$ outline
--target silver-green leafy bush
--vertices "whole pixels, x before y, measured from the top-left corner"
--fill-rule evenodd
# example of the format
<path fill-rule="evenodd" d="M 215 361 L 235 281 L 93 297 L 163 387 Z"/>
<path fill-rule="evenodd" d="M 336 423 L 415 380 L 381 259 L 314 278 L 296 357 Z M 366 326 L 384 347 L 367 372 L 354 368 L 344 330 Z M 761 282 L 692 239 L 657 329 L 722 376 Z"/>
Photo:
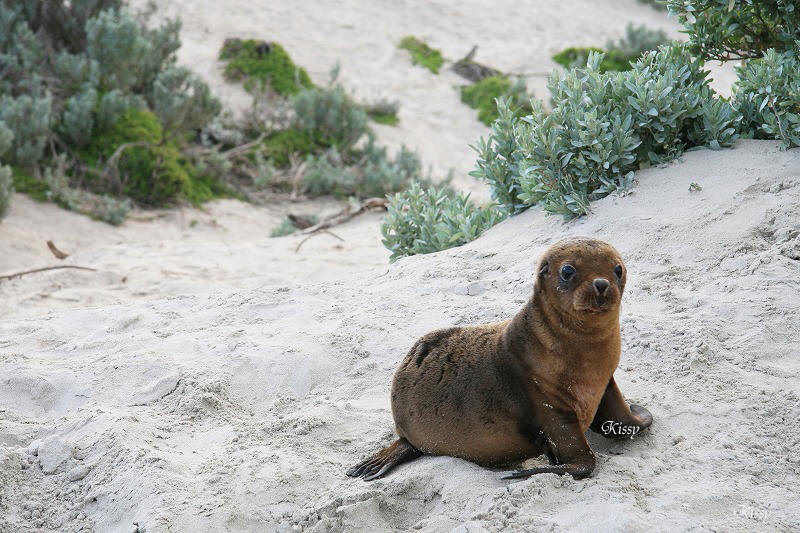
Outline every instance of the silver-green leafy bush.
<path fill-rule="evenodd" d="M 355 193 L 357 183 L 357 179 L 354 173 L 348 168 L 342 165 L 338 150 L 333 149 L 320 156 L 308 156 L 305 172 L 302 179 L 306 194 L 313 196 L 331 195 L 345 197 Z"/>
<path fill-rule="evenodd" d="M 677 16 L 679 22 L 684 25 L 693 54 L 703 59 L 713 59 L 721 61 L 760 58 L 769 49 L 774 49 L 781 53 L 789 50 L 800 51 L 800 6 L 796 0 L 663 0 L 671 14 Z"/>
<path fill-rule="evenodd" d="M 60 154 L 56 160 L 55 165 L 44 169 L 43 180 L 49 188 L 48 195 L 52 201 L 65 208 L 114 225 L 121 225 L 131 208 L 131 203 L 129 199 L 117 199 L 109 196 L 95 194 L 88 191 L 76 188 L 70 186 L 68 177 L 65 173 L 67 163 L 65 154 Z"/>
<path fill-rule="evenodd" d="M 293 98 L 293 107 L 295 114 L 295 127 L 312 135 L 317 143 L 336 147 L 341 152 L 345 152 L 351 149 L 369 130 L 367 114 L 362 107 L 351 98 L 340 84 L 332 84 L 331 87 L 303 89 Z"/>
<path fill-rule="evenodd" d="M 109 145 L 110 134 L 121 119 L 134 110 L 155 112 L 163 138 L 154 140 L 172 143 L 164 148 L 176 156 L 163 164 L 164 169 L 176 170 L 175 160 L 186 140 L 219 113 L 220 107 L 205 84 L 187 70 L 175 65 L 175 53 L 179 46 L 180 23 L 174 19 L 149 29 L 145 16 L 129 13 L 121 0 L 61 1 L 39 0 L 0 0 L 0 118 L 14 134 L 12 145 L 3 159 L 31 179 L 26 181 L 38 190 L 46 186 L 41 179 L 43 168 L 64 165 L 64 175 L 71 187 L 81 186 L 89 193 L 118 193 L 113 177 L 120 173 L 107 168 L 106 163 L 124 164 L 129 152 L 119 158 L 111 157 L 120 145 L 131 142 L 153 145 L 153 139 L 127 139 L 114 146 Z M 201 177 L 185 168 L 188 176 L 178 193 L 193 202 L 204 195 L 196 191 L 209 188 L 198 182 Z M 150 171 L 152 166 L 139 165 L 137 179 L 145 188 L 150 180 L 155 191 L 161 178 Z M 156 198 L 159 203 L 167 203 L 174 198 Z M 67 155 L 67 160 L 57 163 L 59 155 Z M 103 151 L 95 149 L 100 143 Z"/>
<path fill-rule="evenodd" d="M 343 154 L 333 147 L 320 156 L 309 156 L 306 163 L 306 169 L 302 179 L 305 192 L 311 196 L 332 195 L 342 197 L 353 196 L 362 198 L 373 197 L 380 197 L 406 189 L 412 183 L 419 182 L 430 184 L 430 178 L 424 175 L 421 161 L 416 153 L 403 145 L 394 158 L 389 157 L 386 147 L 377 145 L 374 135 L 370 133 L 364 148 L 346 155 L 352 162 L 348 164 Z"/>
<path fill-rule="evenodd" d="M 90 141 L 94 125 L 94 109 L 97 104 L 97 92 L 92 86 L 87 86 L 84 91 L 75 94 L 66 100 L 65 106 L 60 127 L 60 131 L 68 142 L 77 147 L 83 147 Z"/>
<path fill-rule="evenodd" d="M 153 82 L 151 90 L 148 96 L 149 105 L 159 118 L 166 132 L 182 132 L 200 130 L 206 124 L 218 115 L 221 109 L 220 103 L 211 93 L 207 84 L 199 79 L 189 70 L 183 67 L 172 66 L 158 73 Z"/>
<path fill-rule="evenodd" d="M 749 61 L 745 66 L 737 68 L 738 79 L 733 88 L 733 105 L 743 116 L 742 132 L 744 136 L 762 139 L 780 139 L 785 147 L 800 146 L 800 61 L 795 53 L 787 52 L 780 54 L 771 48 L 765 53 L 763 58 Z"/>
<path fill-rule="evenodd" d="M 42 96 L 34 97 L 24 94 L 16 97 L 5 95 L 0 98 L 0 119 L 15 134 L 9 152 L 9 162 L 16 165 L 25 166 L 33 165 L 42 158 L 45 146 L 51 132 L 50 124 L 52 115 L 52 99 L 49 93 Z"/>
<path fill-rule="evenodd" d="M 512 109 L 508 99 L 501 98 L 496 101 L 499 117 L 492 123 L 490 136 L 487 140 L 480 138 L 472 148 L 478 153 L 476 164 L 478 168 L 469 175 L 486 181 L 490 187 L 493 199 L 513 214 L 523 210 L 528 206 L 520 197 L 521 189 L 519 179 L 519 159 L 521 155 L 517 141 L 516 133 L 520 125 L 520 120 L 517 115 Z"/>
<path fill-rule="evenodd" d="M 404 256 L 435 252 L 467 243 L 475 239 L 506 216 L 506 211 L 493 206 L 486 208 L 475 206 L 467 196 L 460 193 L 453 195 L 446 189 L 433 187 L 426 189 L 415 183 L 406 190 L 391 197 L 388 206 L 388 212 L 381 228 L 384 246 L 392 252 L 390 262 Z"/>
<path fill-rule="evenodd" d="M 506 102 L 499 102 L 500 118 L 495 123 L 487 141 L 481 139 L 475 147 L 478 154 L 477 169 L 471 174 L 488 182 L 495 198 L 511 213 L 539 203 L 547 212 L 561 214 L 568 218 L 587 214 L 590 201 L 631 185 L 634 171 L 644 165 L 657 164 L 677 157 L 687 148 L 701 147 L 718 148 L 732 145 L 737 136 L 734 130 L 739 118 L 727 102 L 717 100 L 708 85 L 707 72 L 702 70 L 700 61 L 692 59 L 685 47 L 676 44 L 645 53 L 628 72 L 600 71 L 601 54 L 591 53 L 585 68 L 572 68 L 561 74 L 556 71 L 547 84 L 551 94 L 552 112 L 546 112 L 540 102 L 532 102 L 532 114 L 517 121 L 508 115 Z"/>

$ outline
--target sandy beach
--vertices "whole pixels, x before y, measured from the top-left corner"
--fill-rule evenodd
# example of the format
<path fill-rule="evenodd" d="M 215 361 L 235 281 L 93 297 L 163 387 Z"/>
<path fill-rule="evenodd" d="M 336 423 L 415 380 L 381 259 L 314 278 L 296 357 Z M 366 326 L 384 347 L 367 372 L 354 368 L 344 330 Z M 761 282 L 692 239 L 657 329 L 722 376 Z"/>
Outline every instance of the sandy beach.
<path fill-rule="evenodd" d="M 591 215 L 568 223 L 533 208 L 498 225 L 466 246 L 390 262 L 380 242 L 380 214 L 363 215 L 334 230 L 343 241 L 322 233 L 299 246 L 303 236 L 269 238 L 269 232 L 288 213 L 336 213 L 342 206 L 333 200 L 253 205 L 234 200 L 215 201 L 199 209 L 138 210 L 119 228 L 17 194 L 0 227 L 0 275 L 50 265 L 79 265 L 96 271 L 59 270 L 0 281 L 0 532 L 157 532 L 278 531 L 347 532 L 620 531 L 799 531 L 797 488 L 800 484 L 800 299 L 800 149 L 783 151 L 775 141 L 739 140 L 733 149 L 692 151 L 666 166 L 637 171 L 635 187 L 593 203 Z M 630 441 L 612 442 L 590 435 L 598 466 L 591 477 L 580 481 L 548 474 L 516 482 L 500 480 L 505 469 L 489 469 L 452 457 L 423 457 L 370 484 L 344 476 L 345 469 L 395 438 L 388 394 L 393 371 L 417 337 L 435 328 L 498 321 L 512 316 L 531 294 L 536 262 L 548 244 L 569 235 L 591 235 L 611 242 L 624 257 L 630 275 L 622 306 L 622 359 L 615 377 L 629 400 L 648 407 L 656 420 L 646 434 Z M 446 68 L 437 76 L 412 64 L 396 44 L 405 34 L 419 35 L 454 61 L 479 44 L 478 60 L 506 71 L 528 73 L 529 86 L 540 98 L 546 94 L 543 75 L 556 67 L 549 56 L 568 45 L 600 45 L 621 35 L 629 21 L 680 35 L 677 22 L 634 0 L 539 2 L 462 3 L 321 1 L 309 3 L 234 1 L 216 3 L 159 1 L 155 19 L 179 15 L 184 22 L 179 60 L 203 75 L 233 113 L 247 113 L 248 94 L 223 80 L 217 54 L 225 37 L 249 37 L 279 41 L 319 84 L 338 59 L 342 84 L 362 99 L 385 97 L 400 100 L 399 126 L 375 126 L 381 143 L 415 148 L 439 176 L 453 168 L 457 188 L 488 199 L 488 188 L 468 176 L 476 158 L 468 145 L 489 131 L 457 96 L 462 79 Z M 70 257 L 56 260 L 45 244 L 50 239 Z"/>

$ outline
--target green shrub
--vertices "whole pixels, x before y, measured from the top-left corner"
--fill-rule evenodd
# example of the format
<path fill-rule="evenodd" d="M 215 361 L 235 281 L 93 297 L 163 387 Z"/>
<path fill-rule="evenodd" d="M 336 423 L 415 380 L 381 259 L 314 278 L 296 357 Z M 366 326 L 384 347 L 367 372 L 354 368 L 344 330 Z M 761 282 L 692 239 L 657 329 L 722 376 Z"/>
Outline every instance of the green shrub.
<path fill-rule="evenodd" d="M 14 190 L 11 167 L 0 165 L 0 220 L 4 217 L 9 207 Z M 7 128 L 3 122 L 0 122 L 0 158 L 10 147 L 13 140 L 13 133 Z"/>
<path fill-rule="evenodd" d="M 425 190 L 416 182 L 404 192 L 399 193 L 390 198 L 387 215 L 381 227 L 384 246 L 392 252 L 390 259 L 392 261 L 404 256 L 434 252 L 461 245 L 476 239 L 484 231 L 505 218 L 506 213 L 495 206 L 484 208 L 475 206 L 468 197 L 459 193 L 453 196 L 446 189 L 432 188 Z"/>
<path fill-rule="evenodd" d="M 774 49 L 780 53 L 791 50 L 798 51 L 798 36 L 800 36 L 800 10 L 796 0 L 691 0 L 665 0 L 671 14 L 677 14 L 679 22 L 685 26 L 693 54 L 704 59 L 727 60 L 760 58 L 769 49 Z"/>
<path fill-rule="evenodd" d="M 47 195 L 48 199 L 65 208 L 114 225 L 121 225 L 131 208 L 130 200 L 126 199 L 120 200 L 103 195 L 97 195 L 87 191 L 70 187 L 68 178 L 65 173 L 66 157 L 63 153 L 57 160 L 55 167 L 44 169 L 44 182 L 48 189 Z"/>
<path fill-rule="evenodd" d="M 294 127 L 309 134 L 317 144 L 328 146 L 334 146 L 341 152 L 348 152 L 369 130 L 367 114 L 361 106 L 354 102 L 341 85 L 335 84 L 330 87 L 306 89 L 299 92 L 293 99 L 292 103 L 295 114 Z"/>
<path fill-rule="evenodd" d="M 498 98 L 497 103 L 498 118 L 491 124 L 491 133 L 487 141 L 481 137 L 473 148 L 479 154 L 476 163 L 477 168 L 469 174 L 488 183 L 492 193 L 492 198 L 506 209 L 510 214 L 515 214 L 529 206 L 519 196 L 521 191 L 519 180 L 519 160 L 522 156 L 516 137 L 517 129 L 520 125 L 520 120 L 517 114 L 513 112 L 507 99 Z"/>
<path fill-rule="evenodd" d="M 671 41 L 663 30 L 652 30 L 643 25 L 635 26 L 630 23 L 626 27 L 626 35 L 617 41 L 608 41 L 606 45 L 606 51 L 596 47 L 568 48 L 553 56 L 555 62 L 567 68 L 580 67 L 585 65 L 591 53 L 601 53 L 605 54 L 598 67 L 599 72 L 616 71 L 626 71 L 632 69 L 632 64 L 645 52 L 655 50 Z"/>
<path fill-rule="evenodd" d="M 158 117 L 166 134 L 175 132 L 179 137 L 182 133 L 198 131 L 220 113 L 221 105 L 217 99 L 211 95 L 209 87 L 187 69 L 182 67 L 171 67 L 158 73 L 152 84 L 152 88 L 148 96 L 149 106 Z"/>
<path fill-rule="evenodd" d="M 382 197 L 389 193 L 394 193 L 404 190 L 413 182 L 431 183 L 429 179 L 423 176 L 422 169 L 422 164 L 417 153 L 403 146 L 393 160 L 388 157 L 386 148 L 378 146 L 371 135 L 363 153 L 362 181 L 356 193 L 357 196 L 366 197 Z"/>
<path fill-rule="evenodd" d="M 7 166 L 0 166 L 0 219 L 2 219 L 6 214 L 9 208 L 14 189 L 13 185 L 11 169 Z"/>
<path fill-rule="evenodd" d="M 253 40 L 228 39 L 223 46 L 219 58 L 227 62 L 224 73 L 229 80 L 243 80 L 245 88 L 249 91 L 261 90 L 265 87 L 270 87 L 277 93 L 283 96 L 289 96 L 295 94 L 304 88 L 310 88 L 314 86 L 307 72 L 303 68 L 296 66 L 282 46 L 276 43 L 269 43 Z"/>
<path fill-rule="evenodd" d="M 339 197 L 346 197 L 356 193 L 358 183 L 358 179 L 350 169 L 342 166 L 338 152 L 334 150 L 319 157 L 310 156 L 306 162 L 306 168 L 303 177 L 303 186 L 307 195 L 314 196 L 332 195 Z"/>
<path fill-rule="evenodd" d="M 62 116 L 62 123 L 60 126 L 60 131 L 65 138 L 73 145 L 77 147 L 85 146 L 91 138 L 94 125 L 94 113 L 97 102 L 97 91 L 88 85 L 83 92 L 77 93 L 66 100 L 65 109 Z"/>
<path fill-rule="evenodd" d="M 800 62 L 794 52 L 787 52 L 780 54 L 774 50 L 768 50 L 762 59 L 749 61 L 746 66 L 737 68 L 738 79 L 733 88 L 733 105 L 743 117 L 742 130 L 743 135 L 762 139 L 780 139 L 785 147 L 800 146 Z"/>
<path fill-rule="evenodd" d="M 44 149 L 50 134 L 50 123 L 52 116 L 52 99 L 49 93 L 42 97 L 32 97 L 24 94 L 16 97 L 4 95 L 0 98 L 0 119 L 13 133 L 13 140 L 9 151 L 10 155 L 9 159 L 12 164 L 27 166 L 35 165 L 43 156 Z"/>
<path fill-rule="evenodd" d="M 633 128 L 641 143 L 637 150 L 637 156 L 640 162 L 648 161 L 654 164 L 672 159 L 680 155 L 687 146 L 708 144 L 705 138 L 689 139 L 688 134 L 702 119 L 703 103 L 711 100 L 713 93 L 709 86 L 708 73 L 702 69 L 702 62 L 691 57 L 684 46 L 664 47 L 658 52 L 647 52 L 623 78 L 624 86 L 615 91 L 616 104 L 631 114 L 633 119 Z"/>
<path fill-rule="evenodd" d="M 716 99 L 708 85 L 707 72 L 702 70 L 700 62 L 692 59 L 685 46 L 675 45 L 644 54 L 628 72 L 601 72 L 599 68 L 602 56 L 592 52 L 585 68 L 573 68 L 562 74 L 555 72 L 548 82 L 553 110 L 547 114 L 539 102 L 535 102 L 530 116 L 520 121 L 513 120 L 504 101 L 499 102 L 500 116 L 488 141 L 479 140 L 477 170 L 471 174 L 486 181 L 492 186 L 494 198 L 513 213 L 531 205 L 540 204 L 550 213 L 559 213 L 569 218 L 587 213 L 590 201 L 632 184 L 633 171 L 644 165 L 661 163 L 677 157 L 686 148 L 703 147 L 718 148 L 731 145 L 736 137 L 734 130 L 739 117 L 727 102 Z"/>
<path fill-rule="evenodd" d="M 629 22 L 626 27 L 625 34 L 622 38 L 616 41 L 608 41 L 606 47 L 609 53 L 616 52 L 632 60 L 634 60 L 646 52 L 656 50 L 661 46 L 669 43 L 670 39 L 663 30 L 653 30 L 643 25 L 635 26 Z"/>
<path fill-rule="evenodd" d="M 509 100 L 512 108 L 518 113 L 523 113 L 530 110 L 530 95 L 527 94 L 524 80 L 520 79 L 513 83 L 507 76 L 496 75 L 488 77 L 472 84 L 461 87 L 461 100 L 471 107 L 478 110 L 478 118 L 483 123 L 489 125 L 499 117 L 496 101 L 499 98 L 505 98 Z"/>
<path fill-rule="evenodd" d="M 371 134 L 364 149 L 353 154 L 356 163 L 347 165 L 338 151 L 333 149 L 318 157 L 311 156 L 307 159 L 305 173 L 302 181 L 306 193 L 312 196 L 332 195 L 339 197 L 355 196 L 360 198 L 379 197 L 406 189 L 412 182 L 430 183 L 430 180 L 422 175 L 422 164 L 417 154 L 403 146 L 394 159 L 388 157 L 386 148 L 378 146 Z"/>
<path fill-rule="evenodd" d="M 261 145 L 261 154 L 268 159 L 277 168 L 285 168 L 289 166 L 290 162 L 290 156 L 295 153 L 301 160 L 309 155 L 319 153 L 326 147 L 318 145 L 315 141 L 313 134 L 305 130 L 291 129 L 275 131 L 269 134 L 264 140 Z"/>
<path fill-rule="evenodd" d="M 157 27 L 148 28 L 145 16 L 135 16 L 125 10 L 120 0 L 94 0 L 90 2 L 43 2 L 39 0 L 16 2 L 1 0 L 0 5 L 0 73 L 0 119 L 15 133 L 8 159 L 14 166 L 13 179 L 18 189 L 41 199 L 48 192 L 51 198 L 62 198 L 61 205 L 83 205 L 90 194 L 99 193 L 98 200 L 89 202 L 102 212 L 106 195 L 129 195 L 142 203 L 161 205 L 179 193 L 187 198 L 205 198 L 212 189 L 204 178 L 197 176 L 176 143 L 167 139 L 186 140 L 219 112 L 219 103 L 211 96 L 207 86 L 187 70 L 174 65 L 180 24 L 169 20 Z M 57 182 L 63 195 L 42 179 L 42 168 L 59 168 Z M 123 150 L 118 160 L 107 162 L 122 144 L 130 142 L 139 143 Z M 74 185 L 90 189 L 70 194 Z M 100 215 L 101 219 L 116 220 L 116 214 Z M 66 153 L 70 158 L 64 162 L 58 157 Z M 122 212 L 113 206 L 105 211 Z"/>
<path fill-rule="evenodd" d="M 426 43 L 412 36 L 407 36 L 400 41 L 399 48 L 407 50 L 411 55 L 413 63 L 418 64 L 428 69 L 433 73 L 437 74 L 444 61 L 440 51 L 429 47 Z"/>
<path fill-rule="evenodd" d="M 604 53 L 605 55 L 598 66 L 598 70 L 602 72 L 613 71 L 621 71 L 630 70 L 631 65 L 630 61 L 633 59 L 619 52 L 610 51 L 606 53 L 602 49 L 593 47 L 587 47 L 581 48 L 571 47 L 560 52 L 552 57 L 555 62 L 567 68 L 579 67 L 585 65 L 591 53 Z"/>
<path fill-rule="evenodd" d="M 400 121 L 397 115 L 399 108 L 399 102 L 383 99 L 369 104 L 365 104 L 363 107 L 369 117 L 376 123 L 387 125 L 395 125 Z"/>
<path fill-rule="evenodd" d="M 387 114 L 373 113 L 369 114 L 370 118 L 376 123 L 385 125 L 394 126 L 399 123 L 399 117 L 395 114 Z"/>
<path fill-rule="evenodd" d="M 40 202 L 46 202 L 50 200 L 48 184 L 32 176 L 19 167 L 11 167 L 11 175 L 15 191 L 19 193 L 24 193 L 28 195 L 33 199 Z"/>

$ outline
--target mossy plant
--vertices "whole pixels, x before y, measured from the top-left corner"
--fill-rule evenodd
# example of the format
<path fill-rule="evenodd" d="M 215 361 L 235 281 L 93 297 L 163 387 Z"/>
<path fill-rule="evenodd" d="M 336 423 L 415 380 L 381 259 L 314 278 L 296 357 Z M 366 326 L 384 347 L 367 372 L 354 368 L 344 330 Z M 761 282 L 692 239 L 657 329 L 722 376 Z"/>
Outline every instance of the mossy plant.
<path fill-rule="evenodd" d="M 567 68 L 585 66 L 591 51 L 605 54 L 599 66 L 599 72 L 616 71 L 627 71 L 633 68 L 632 64 L 645 52 L 656 50 L 661 46 L 669 43 L 670 39 L 663 30 L 654 30 L 644 25 L 634 25 L 630 23 L 626 26 L 625 35 L 616 41 L 610 40 L 606 43 L 606 51 L 595 47 L 575 48 L 568 48 L 553 56 L 554 61 Z"/>
<path fill-rule="evenodd" d="M 361 104 L 363 107 L 370 119 L 377 123 L 381 124 L 395 126 L 399 121 L 398 113 L 400 105 L 398 100 L 381 99 L 370 103 Z"/>
<path fill-rule="evenodd" d="M 40 202 L 44 202 L 48 201 L 49 186 L 42 180 L 38 180 L 20 167 L 11 167 L 12 171 L 12 179 L 15 191 L 19 193 L 24 193 L 28 195 L 33 199 Z"/>
<path fill-rule="evenodd" d="M 92 167 L 103 168 L 122 145 L 129 144 L 118 156 L 117 166 L 119 181 L 112 193 L 129 197 L 145 205 L 156 206 L 168 205 L 180 196 L 195 204 L 201 203 L 216 197 L 227 195 L 224 188 L 213 178 L 201 175 L 173 141 L 164 141 L 162 127 L 155 114 L 149 111 L 140 109 L 128 109 L 113 126 L 94 136 L 80 155 Z M 100 189 L 108 189 L 100 184 Z"/>
<path fill-rule="evenodd" d="M 504 95 L 511 89 L 511 82 L 507 77 L 499 76 L 491 76 L 473 84 L 461 87 L 461 100 L 471 107 L 478 110 L 478 117 L 480 121 L 488 125 L 496 119 L 498 115 L 495 99 Z"/>
<path fill-rule="evenodd" d="M 616 71 L 626 71 L 632 69 L 631 62 L 637 57 L 630 57 L 618 51 L 612 50 L 606 52 L 599 48 L 593 47 L 571 47 L 560 52 L 552 57 L 555 62 L 567 68 L 585 66 L 590 53 L 594 52 L 606 54 L 599 65 L 599 72 Z"/>
<path fill-rule="evenodd" d="M 412 36 L 407 36 L 400 41 L 399 48 L 407 50 L 411 55 L 413 62 L 427 68 L 432 72 L 437 74 L 442 65 L 444 60 L 439 50 L 430 48 L 426 43 Z"/>
<path fill-rule="evenodd" d="M 496 101 L 499 97 L 509 99 L 513 112 L 518 113 L 523 110 L 530 110 L 529 96 L 522 82 L 513 83 L 507 76 L 497 75 L 485 78 L 473 84 L 461 87 L 461 101 L 477 110 L 479 120 L 488 126 L 499 117 Z"/>
<path fill-rule="evenodd" d="M 298 92 L 303 88 L 310 88 L 314 86 L 306 70 L 296 65 L 282 46 L 276 43 L 266 43 L 262 41 L 252 40 L 229 39 L 225 43 L 218 58 L 227 62 L 224 72 L 226 78 L 232 80 L 243 81 L 245 89 L 252 92 L 267 86 L 271 87 L 275 92 L 283 96 L 289 96 Z"/>
<path fill-rule="evenodd" d="M 399 120 L 398 116 L 396 114 L 392 114 L 372 113 L 368 112 L 369 117 L 375 122 L 379 124 L 388 125 L 393 126 L 398 124 Z"/>
<path fill-rule="evenodd" d="M 296 129 L 287 129 L 273 132 L 267 136 L 261 145 L 262 154 L 266 159 L 270 160 L 273 166 L 277 168 L 285 168 L 289 166 L 290 162 L 290 156 L 293 154 L 297 155 L 299 159 L 304 159 L 309 155 L 320 152 L 324 146 L 315 141 L 313 135 L 307 131 Z"/>

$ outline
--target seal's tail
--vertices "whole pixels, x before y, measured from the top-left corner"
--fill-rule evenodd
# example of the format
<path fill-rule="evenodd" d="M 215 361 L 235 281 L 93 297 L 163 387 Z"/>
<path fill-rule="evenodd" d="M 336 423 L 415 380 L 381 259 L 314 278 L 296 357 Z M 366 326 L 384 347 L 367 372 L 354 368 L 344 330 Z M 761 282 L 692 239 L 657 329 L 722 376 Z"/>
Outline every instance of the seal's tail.
<path fill-rule="evenodd" d="M 404 438 L 398 438 L 394 443 L 358 464 L 350 468 L 346 473 L 347 476 L 354 477 L 361 477 L 366 481 L 370 481 L 384 476 L 393 468 L 398 465 L 415 459 L 424 454 L 414 447 Z"/>

